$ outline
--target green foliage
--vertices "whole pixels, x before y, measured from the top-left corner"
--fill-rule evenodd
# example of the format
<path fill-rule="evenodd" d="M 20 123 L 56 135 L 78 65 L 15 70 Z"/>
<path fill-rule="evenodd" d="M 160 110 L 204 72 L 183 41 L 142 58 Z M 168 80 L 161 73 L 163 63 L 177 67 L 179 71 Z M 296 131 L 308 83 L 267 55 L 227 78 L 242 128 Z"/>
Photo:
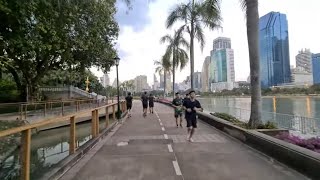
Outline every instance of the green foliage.
<path fill-rule="evenodd" d="M 41 78 L 51 70 L 71 67 L 80 70 L 94 66 L 103 69 L 106 73 L 114 63 L 113 58 L 116 54 L 114 47 L 114 40 L 117 38 L 119 29 L 114 17 L 116 11 L 115 6 L 115 0 L 83 1 L 72 0 L 68 1 L 56 0 L 30 0 L 22 1 L 0 0 L 0 56 L 4 56 L 7 58 L 0 58 L 3 64 L 8 64 L 22 74 L 23 82 L 30 87 L 30 92 L 34 93 Z"/>
<path fill-rule="evenodd" d="M 0 103 L 15 102 L 16 102 L 20 101 L 20 93 L 17 89 L 16 84 L 12 81 L 5 79 L 0 79 Z"/>
<path fill-rule="evenodd" d="M 225 120 L 230 122 L 238 126 L 246 129 L 250 129 L 249 125 L 247 124 L 249 123 L 246 123 L 242 121 L 241 121 L 235 117 L 231 115 L 224 113 L 216 112 L 213 114 L 212 115 Z M 257 126 L 257 129 L 277 129 L 277 127 L 275 123 L 269 121 L 264 124 L 261 124 Z"/>

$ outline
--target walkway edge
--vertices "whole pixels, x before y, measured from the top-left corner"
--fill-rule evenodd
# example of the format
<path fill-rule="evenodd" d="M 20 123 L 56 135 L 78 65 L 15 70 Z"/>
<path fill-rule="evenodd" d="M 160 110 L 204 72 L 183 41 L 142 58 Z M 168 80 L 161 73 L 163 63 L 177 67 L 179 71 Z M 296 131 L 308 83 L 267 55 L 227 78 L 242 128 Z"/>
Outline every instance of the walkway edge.
<path fill-rule="evenodd" d="M 55 180 L 59 179 L 68 173 L 68 171 L 77 166 L 79 166 L 79 161 L 84 160 L 89 156 L 91 156 L 89 158 L 94 155 L 113 134 L 120 128 L 122 124 L 117 121 L 110 125 L 110 127 L 101 132 L 98 137 L 95 138 L 90 140 L 78 149 L 77 150 L 74 154 L 67 157 L 60 162 L 58 163 L 57 167 L 53 168 L 50 172 L 41 177 L 42 180 L 46 180 L 50 179 Z M 122 121 L 125 121 L 126 118 L 123 117 Z M 83 164 L 81 165 L 84 165 L 88 160 Z"/>

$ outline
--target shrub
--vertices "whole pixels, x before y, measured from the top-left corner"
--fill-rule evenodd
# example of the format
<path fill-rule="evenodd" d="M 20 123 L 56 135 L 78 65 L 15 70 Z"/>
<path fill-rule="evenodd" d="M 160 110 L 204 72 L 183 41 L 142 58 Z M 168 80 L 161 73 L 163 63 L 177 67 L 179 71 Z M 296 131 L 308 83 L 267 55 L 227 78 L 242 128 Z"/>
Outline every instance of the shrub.
<path fill-rule="evenodd" d="M 268 121 L 267 122 L 267 123 L 259 125 L 257 128 L 258 129 L 277 129 L 277 127 L 275 123 Z"/>
<path fill-rule="evenodd" d="M 212 114 L 217 117 L 233 123 L 243 123 L 235 117 L 231 115 L 224 113 L 217 112 Z"/>
<path fill-rule="evenodd" d="M 279 139 L 287 142 L 293 144 L 298 145 L 298 146 L 306 148 L 316 152 L 320 153 L 320 139 L 319 137 L 315 137 L 307 139 L 304 139 L 298 136 L 292 135 L 291 135 L 288 133 L 280 133 L 279 135 L 275 136 L 275 137 Z"/>

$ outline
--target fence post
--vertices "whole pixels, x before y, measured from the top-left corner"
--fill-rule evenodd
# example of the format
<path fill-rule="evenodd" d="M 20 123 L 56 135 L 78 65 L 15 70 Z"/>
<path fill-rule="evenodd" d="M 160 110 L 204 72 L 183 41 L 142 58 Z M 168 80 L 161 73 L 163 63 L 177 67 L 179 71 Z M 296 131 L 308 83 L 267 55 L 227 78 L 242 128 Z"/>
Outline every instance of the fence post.
<path fill-rule="evenodd" d="M 98 108 L 96 111 L 95 109 L 96 117 L 96 136 L 100 135 L 99 134 L 99 124 L 100 126 L 99 121 L 100 123 L 99 118 L 99 113 Z"/>
<path fill-rule="evenodd" d="M 95 138 L 96 136 L 96 123 L 95 125 L 96 121 L 96 113 L 94 109 L 92 112 L 92 116 L 91 131 L 92 137 Z"/>
<path fill-rule="evenodd" d="M 115 109 L 115 104 L 112 106 L 113 110 L 113 120 L 115 121 L 116 120 Z"/>
<path fill-rule="evenodd" d="M 106 129 L 109 125 L 109 111 L 108 113 L 109 106 L 107 106 L 105 110 L 106 112 L 105 116 L 106 118 L 106 127 L 105 125 Z"/>
<path fill-rule="evenodd" d="M 28 105 L 26 103 L 25 108 L 25 120 L 27 120 L 27 107 Z"/>
<path fill-rule="evenodd" d="M 71 116 L 73 117 L 70 117 L 70 136 L 69 149 L 69 153 L 70 155 L 74 153 L 76 148 L 76 127 L 75 116 Z"/>
<path fill-rule="evenodd" d="M 31 137 L 31 129 L 28 129 L 22 132 L 21 144 L 22 142 L 22 151 L 21 149 L 22 157 L 22 161 L 21 174 L 21 178 L 24 180 L 29 180 L 30 178 L 30 155 Z"/>
<path fill-rule="evenodd" d="M 46 103 L 44 103 L 44 117 L 46 117 Z"/>
<path fill-rule="evenodd" d="M 62 117 L 64 114 L 64 102 L 62 102 L 62 107 L 61 105 L 62 109 Z"/>
<path fill-rule="evenodd" d="M 20 104 L 19 113 L 20 111 L 20 120 L 22 120 L 23 114 L 22 115 L 23 111 L 23 104 Z"/>

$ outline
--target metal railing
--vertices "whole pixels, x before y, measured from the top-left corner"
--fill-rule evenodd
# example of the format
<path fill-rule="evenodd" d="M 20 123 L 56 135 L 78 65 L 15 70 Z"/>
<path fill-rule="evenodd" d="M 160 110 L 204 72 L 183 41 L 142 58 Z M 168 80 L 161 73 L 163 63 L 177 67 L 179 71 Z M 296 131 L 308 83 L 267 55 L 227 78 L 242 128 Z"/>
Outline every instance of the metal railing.
<path fill-rule="evenodd" d="M 299 132 L 303 134 L 320 135 L 320 119 L 316 118 L 305 117 L 301 116 L 286 114 L 272 112 L 262 111 L 262 121 L 265 123 L 269 121 L 274 123 L 279 127 L 281 128 Z M 242 121 L 247 122 L 249 121 L 250 117 L 251 110 L 234 107 L 214 106 L 215 105 L 206 104 L 202 104 L 202 105 L 207 112 L 216 112 L 225 113 L 233 116 Z"/>
<path fill-rule="evenodd" d="M 76 93 L 82 96 L 89 98 L 94 98 L 94 95 L 91 94 L 86 91 L 83 90 L 73 86 L 63 86 L 61 87 L 40 87 L 39 89 L 40 91 L 49 92 L 69 92 Z"/>
<path fill-rule="evenodd" d="M 115 121 L 116 117 L 116 113 L 117 103 L 113 103 L 91 109 L 89 110 L 85 110 L 72 114 L 61 117 L 58 117 L 39 122 L 26 125 L 19 127 L 6 130 L 0 132 L 0 138 L 4 138 L 8 136 L 21 133 L 21 149 L 22 147 L 21 154 L 21 179 L 28 180 L 30 179 L 30 172 L 31 140 L 32 130 L 41 127 L 51 125 L 62 122 L 69 122 L 70 124 L 69 132 L 70 136 L 69 143 L 69 155 L 74 154 L 79 147 L 77 147 L 76 138 L 76 123 L 78 118 L 86 114 L 91 112 L 91 134 L 93 138 L 98 137 L 99 133 L 99 110 L 105 110 L 105 128 L 109 128 L 109 108 L 112 107 L 112 117 Z M 120 111 L 125 112 L 126 110 L 126 105 L 125 101 L 121 101 Z"/>

